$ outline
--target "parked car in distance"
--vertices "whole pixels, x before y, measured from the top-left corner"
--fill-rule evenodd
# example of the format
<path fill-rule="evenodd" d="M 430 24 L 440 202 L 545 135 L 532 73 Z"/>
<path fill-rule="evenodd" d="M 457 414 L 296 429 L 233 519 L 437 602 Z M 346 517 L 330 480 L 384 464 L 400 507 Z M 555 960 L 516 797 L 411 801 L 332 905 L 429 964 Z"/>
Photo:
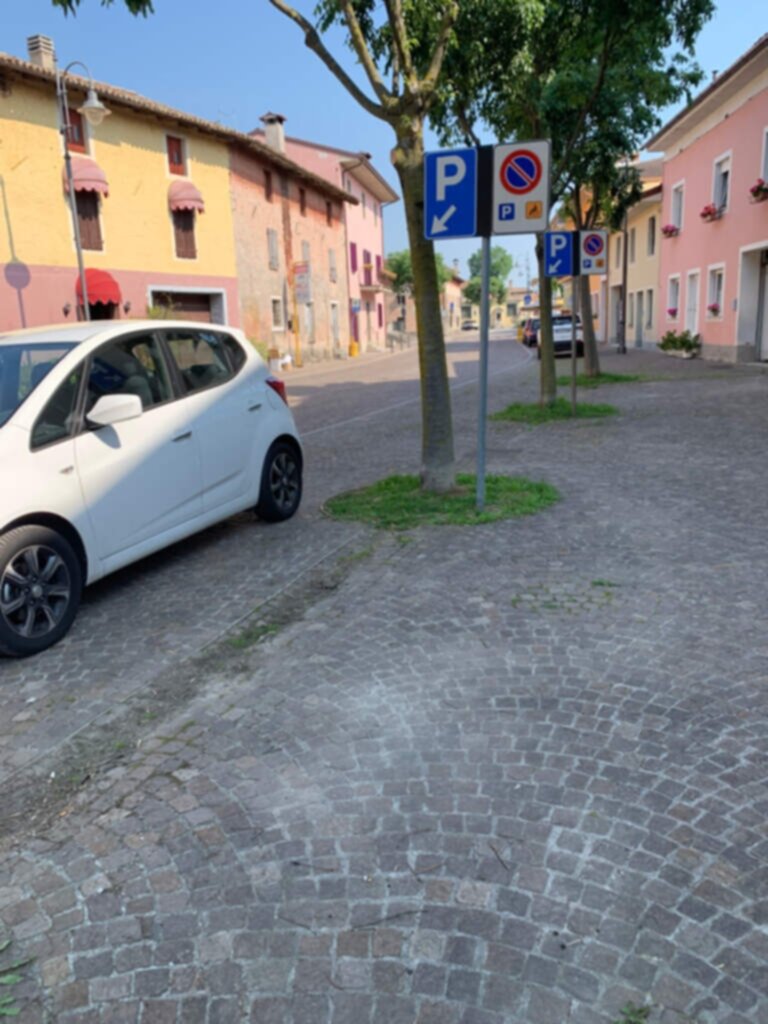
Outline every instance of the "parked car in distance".
<path fill-rule="evenodd" d="M 466 331 L 473 330 L 479 330 L 479 323 L 475 320 L 470 319 L 468 320 L 464 320 L 461 325 L 461 329 Z"/>
<path fill-rule="evenodd" d="M 17 657 L 37 653 L 60 640 L 76 617 L 83 586 L 237 512 L 253 508 L 264 521 L 281 521 L 295 514 L 302 496 L 302 449 L 282 381 L 272 378 L 264 361 L 240 331 L 196 322 L 150 321 L 86 322 L 0 335 L 0 472 L 4 481 L 0 495 L 0 653 Z"/>
<path fill-rule="evenodd" d="M 555 356 L 570 355 L 572 347 L 572 314 L 557 314 L 552 317 L 553 329 L 553 343 Z M 580 315 L 576 315 L 576 348 L 578 357 L 582 357 L 584 353 L 583 331 Z M 541 359 L 540 340 L 537 345 L 537 357 Z"/>
<path fill-rule="evenodd" d="M 522 336 L 523 344 L 529 347 L 535 347 L 538 342 L 538 334 L 540 326 L 540 319 L 538 318 L 529 318 L 524 322 Z"/>

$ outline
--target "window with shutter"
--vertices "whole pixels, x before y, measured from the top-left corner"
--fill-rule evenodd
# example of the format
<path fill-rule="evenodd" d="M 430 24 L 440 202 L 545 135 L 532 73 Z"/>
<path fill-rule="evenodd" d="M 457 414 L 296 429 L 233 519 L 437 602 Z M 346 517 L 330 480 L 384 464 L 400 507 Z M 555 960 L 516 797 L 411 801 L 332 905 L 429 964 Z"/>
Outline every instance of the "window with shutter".
<path fill-rule="evenodd" d="M 656 229 L 656 216 L 651 216 L 648 221 L 647 255 L 652 257 L 655 253 Z"/>
<path fill-rule="evenodd" d="M 87 151 L 87 143 L 83 118 L 79 112 L 71 108 L 68 108 L 69 129 L 68 136 L 68 146 L 71 151 L 85 154 Z"/>
<path fill-rule="evenodd" d="M 302 241 L 302 260 L 306 262 L 310 262 L 310 243 L 307 241 Z"/>
<path fill-rule="evenodd" d="M 377 281 L 381 279 L 382 269 L 382 256 L 378 254 L 375 258 L 375 265 Z"/>
<path fill-rule="evenodd" d="M 326 220 L 328 226 L 332 226 L 333 222 L 333 206 L 331 201 L 326 201 Z"/>
<path fill-rule="evenodd" d="M 363 252 L 363 262 L 364 284 L 368 285 L 372 284 L 372 261 L 371 253 L 365 249 Z"/>
<path fill-rule="evenodd" d="M 264 185 L 265 197 L 267 201 L 271 202 L 273 197 L 273 183 L 272 172 L 268 170 L 264 170 Z"/>
<path fill-rule="evenodd" d="M 177 210 L 172 213 L 173 219 L 176 257 L 187 259 L 196 259 L 196 250 L 194 228 L 194 210 Z"/>
<path fill-rule="evenodd" d="M 306 189 L 302 188 L 299 188 L 299 196 L 300 212 L 302 216 L 306 216 L 307 202 L 306 193 Z"/>
<path fill-rule="evenodd" d="M 328 249 L 329 269 L 329 277 L 331 282 L 336 282 L 337 278 L 336 251 L 332 249 Z"/>
<path fill-rule="evenodd" d="M 383 311 L 383 307 L 382 303 L 378 303 L 377 309 L 378 315 L 378 327 L 382 329 L 384 321 Z"/>
<path fill-rule="evenodd" d="M 358 268 L 357 255 L 357 247 L 356 243 L 352 242 L 350 244 L 350 269 L 352 274 L 356 273 Z"/>
<path fill-rule="evenodd" d="M 178 137 L 168 135 L 166 138 L 169 171 L 173 174 L 182 175 L 186 174 L 182 139 Z"/>
<path fill-rule="evenodd" d="M 81 245 L 83 249 L 94 250 L 103 250 L 103 245 L 99 217 L 99 201 L 97 193 L 88 191 L 77 191 L 76 200 Z"/>
<path fill-rule="evenodd" d="M 267 229 L 268 251 L 269 269 L 279 269 L 279 264 L 278 241 L 277 231 L 274 229 Z"/>

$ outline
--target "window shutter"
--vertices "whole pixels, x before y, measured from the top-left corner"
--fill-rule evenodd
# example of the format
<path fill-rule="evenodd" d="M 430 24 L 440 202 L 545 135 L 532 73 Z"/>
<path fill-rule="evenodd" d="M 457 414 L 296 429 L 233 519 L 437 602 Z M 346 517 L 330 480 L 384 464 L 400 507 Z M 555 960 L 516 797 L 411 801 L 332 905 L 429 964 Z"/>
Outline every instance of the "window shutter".
<path fill-rule="evenodd" d="M 384 321 L 383 312 L 383 307 L 382 303 L 378 303 L 378 327 L 382 329 Z"/>
<path fill-rule="evenodd" d="M 76 196 L 76 203 L 82 249 L 95 250 L 103 250 L 103 244 L 99 219 L 99 202 L 97 193 L 88 191 L 77 191 Z"/>
<path fill-rule="evenodd" d="M 352 242 L 350 244 L 350 265 L 351 273 L 356 273 L 358 268 L 357 255 L 357 247 L 356 243 Z"/>
<path fill-rule="evenodd" d="M 265 198 L 271 202 L 273 195 L 273 185 L 272 172 L 268 170 L 264 170 L 264 182 Z"/>
<path fill-rule="evenodd" d="M 70 151 L 86 154 L 86 140 L 82 114 L 72 108 L 68 108 L 69 127 L 68 139 L 68 143 Z"/>
<path fill-rule="evenodd" d="M 337 281 L 336 254 L 334 249 L 328 249 L 329 267 L 329 275 L 331 283 Z"/>
<path fill-rule="evenodd" d="M 299 188 L 299 192 L 300 212 L 302 216 L 306 215 L 307 204 L 306 193 L 306 188 Z"/>
<path fill-rule="evenodd" d="M 275 229 L 267 229 L 268 245 L 268 256 L 270 269 L 279 269 L 279 264 L 278 243 L 277 232 Z"/>
<path fill-rule="evenodd" d="M 167 144 L 168 163 L 170 172 L 174 174 L 184 175 L 185 171 L 183 151 L 183 144 L 181 138 L 168 135 L 166 138 Z"/>
<path fill-rule="evenodd" d="M 197 254 L 196 250 L 194 230 L 194 210 L 175 210 L 173 214 L 174 231 L 176 255 L 179 258 L 195 259 Z"/>

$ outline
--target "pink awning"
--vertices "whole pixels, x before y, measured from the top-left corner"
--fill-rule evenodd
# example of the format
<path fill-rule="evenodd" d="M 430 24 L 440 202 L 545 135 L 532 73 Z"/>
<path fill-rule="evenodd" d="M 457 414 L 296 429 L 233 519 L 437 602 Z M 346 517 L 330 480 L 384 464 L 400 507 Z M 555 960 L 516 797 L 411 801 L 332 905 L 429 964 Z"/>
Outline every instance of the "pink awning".
<path fill-rule="evenodd" d="M 85 157 L 72 156 L 72 178 L 75 191 L 92 191 L 108 196 L 109 192 L 108 182 L 105 173 L 93 159 Z M 62 172 L 65 191 L 69 191 L 65 165 Z"/>
<path fill-rule="evenodd" d="M 179 179 L 172 182 L 169 187 L 168 198 L 169 206 L 172 211 L 183 210 L 195 210 L 202 214 L 205 209 L 204 200 L 199 190 L 191 181 L 184 179 Z"/>

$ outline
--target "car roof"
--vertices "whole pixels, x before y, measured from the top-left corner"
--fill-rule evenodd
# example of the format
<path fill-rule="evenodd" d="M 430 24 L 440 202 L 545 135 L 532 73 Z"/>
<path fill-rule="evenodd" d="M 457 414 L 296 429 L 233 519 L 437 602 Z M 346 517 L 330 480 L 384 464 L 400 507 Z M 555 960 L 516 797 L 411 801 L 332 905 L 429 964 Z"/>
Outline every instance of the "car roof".
<path fill-rule="evenodd" d="M 0 333 L 0 344 L 39 344 L 55 342 L 63 342 L 77 345 L 96 337 L 107 340 L 111 337 L 137 331 L 164 328 L 220 329 L 233 330 L 226 325 L 208 324 L 198 321 L 145 319 L 107 321 L 103 320 L 58 324 Z"/>

